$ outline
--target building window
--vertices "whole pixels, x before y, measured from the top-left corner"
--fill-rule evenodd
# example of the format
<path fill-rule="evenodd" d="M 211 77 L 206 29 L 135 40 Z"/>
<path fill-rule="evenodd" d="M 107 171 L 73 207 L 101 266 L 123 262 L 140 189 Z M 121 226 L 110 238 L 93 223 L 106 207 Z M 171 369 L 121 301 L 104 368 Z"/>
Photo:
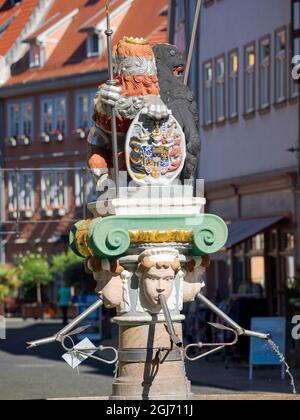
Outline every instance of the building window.
<path fill-rule="evenodd" d="M 68 134 L 67 133 L 67 124 L 66 97 L 56 98 L 46 99 L 42 101 L 42 116 L 41 129 L 43 133 L 48 134 L 55 134 L 56 131 L 64 135 Z"/>
<path fill-rule="evenodd" d="M 260 67 L 259 72 L 259 104 L 261 110 L 268 108 L 270 105 L 270 78 L 271 72 L 270 74 L 271 68 L 271 39 L 272 38 L 268 37 L 260 41 L 259 64 Z"/>
<path fill-rule="evenodd" d="M 282 250 L 286 252 L 289 251 L 294 251 L 295 249 L 295 236 L 293 233 L 289 232 L 284 232 L 283 237 Z"/>
<path fill-rule="evenodd" d="M 17 185 L 16 174 L 14 173 L 10 173 L 8 179 L 8 209 L 10 213 L 18 211 L 17 210 Z"/>
<path fill-rule="evenodd" d="M 287 61 L 286 63 L 287 57 L 287 33 L 286 29 L 276 31 L 275 36 L 275 103 L 280 104 L 286 100 L 286 81 Z"/>
<path fill-rule="evenodd" d="M 68 205 L 67 196 L 68 191 L 67 184 L 67 172 L 64 170 L 52 170 L 51 169 L 42 171 L 41 178 L 41 206 L 43 210 L 50 211 L 56 210 L 63 211 L 67 210 L 67 203 Z"/>
<path fill-rule="evenodd" d="M 55 202 L 56 207 L 59 209 L 64 209 L 66 208 L 67 198 L 67 190 L 66 173 L 59 170 L 56 174 L 56 178 L 57 188 L 56 186 L 57 192 L 57 198 Z"/>
<path fill-rule="evenodd" d="M 255 44 L 250 44 L 245 49 L 245 106 L 245 114 L 250 114 L 255 112 L 255 69 L 256 61 Z"/>
<path fill-rule="evenodd" d="M 216 77 L 216 113 L 217 123 L 220 123 L 224 122 L 225 118 L 225 60 L 224 56 L 223 56 L 216 59 L 215 67 Z"/>
<path fill-rule="evenodd" d="M 10 104 L 8 108 L 8 120 L 9 118 L 8 125 L 8 135 L 17 139 L 21 131 L 21 105 L 19 104 Z"/>
<path fill-rule="evenodd" d="M 25 101 L 12 104 L 8 104 L 8 136 L 17 140 L 27 139 L 29 143 L 33 138 L 33 105 L 32 101 Z"/>
<path fill-rule="evenodd" d="M 89 57 L 100 56 L 104 53 L 105 49 L 105 39 L 102 33 L 93 33 L 88 36 L 87 41 L 87 56 Z"/>
<path fill-rule="evenodd" d="M 297 287 L 297 280 L 295 266 L 296 266 L 295 261 L 295 257 L 293 256 L 287 256 L 284 258 L 285 274 L 285 284 L 288 290 L 295 290 Z"/>
<path fill-rule="evenodd" d="M 20 212 L 30 212 L 30 216 L 34 210 L 34 176 L 32 172 L 28 171 L 24 171 L 18 175 L 15 172 L 9 173 L 8 191 L 9 198 L 8 196 L 9 213 L 15 213 L 19 209 Z M 17 197 L 19 197 L 19 203 L 17 203 Z"/>
<path fill-rule="evenodd" d="M 297 98 L 299 95 L 299 83 L 295 82 L 295 81 L 291 76 L 290 81 L 290 98 L 293 99 Z"/>
<path fill-rule="evenodd" d="M 45 61 L 44 59 L 44 55 L 45 51 L 43 46 L 41 45 L 35 44 L 31 44 L 30 48 L 29 57 L 29 62 L 30 68 L 34 68 L 43 66 Z"/>
<path fill-rule="evenodd" d="M 89 202 L 96 201 L 97 197 L 96 193 L 96 189 L 94 185 L 92 172 L 86 168 L 84 163 L 83 165 L 78 165 L 78 167 L 75 171 L 75 204 L 76 208 L 81 208 Z M 84 192 L 84 185 L 86 186 L 86 190 Z M 84 202 L 84 197 L 86 197 L 86 202 Z"/>
<path fill-rule="evenodd" d="M 66 134 L 66 102 L 65 98 L 59 98 L 55 99 L 55 129 L 59 131 L 64 134 Z"/>
<path fill-rule="evenodd" d="M 265 258 L 262 256 L 252 256 L 254 257 L 250 257 L 250 262 L 251 284 L 251 289 L 252 293 L 259 295 L 263 295 L 262 294 L 265 290 L 265 281 L 266 283 L 265 274 Z"/>
<path fill-rule="evenodd" d="M 54 123 L 53 118 L 54 112 L 53 101 L 51 100 L 44 100 L 42 103 L 42 131 L 46 133 L 50 133 L 52 132 Z"/>
<path fill-rule="evenodd" d="M 41 192 L 42 196 L 41 203 L 41 207 L 45 210 L 53 210 L 55 206 L 54 182 L 54 177 L 52 172 L 50 171 L 46 171 L 42 173 L 41 184 Z"/>
<path fill-rule="evenodd" d="M 234 51 L 229 53 L 229 61 L 228 65 L 229 75 L 229 83 L 228 87 L 229 103 L 229 118 L 232 119 L 236 118 L 238 115 L 238 82 L 239 62 L 238 51 Z"/>
<path fill-rule="evenodd" d="M 203 108 L 204 110 L 204 125 L 207 126 L 211 125 L 213 122 L 213 71 L 212 62 L 210 61 L 204 64 L 204 96 L 203 94 L 204 104 Z"/>
<path fill-rule="evenodd" d="M 296 30 L 300 30 L 300 1 L 293 0 L 293 29 Z"/>
<path fill-rule="evenodd" d="M 32 102 L 26 102 L 22 103 L 21 108 L 22 134 L 31 139 L 33 138 L 33 106 Z"/>
<path fill-rule="evenodd" d="M 289 232 L 283 231 L 282 233 L 281 250 L 281 254 L 283 262 L 284 270 L 285 282 L 285 286 L 289 289 L 295 289 L 297 285 L 296 279 L 295 266 L 295 259 L 294 255 L 296 247 L 296 240 L 295 236 L 293 232 Z"/>
<path fill-rule="evenodd" d="M 77 95 L 76 102 L 76 129 L 82 129 L 86 131 L 88 129 L 93 125 L 93 121 L 92 120 L 94 105 L 93 100 L 95 95 L 94 91 L 89 93 L 81 93 Z"/>
<path fill-rule="evenodd" d="M 299 79 L 297 82 L 294 78 L 293 71 L 294 67 L 293 60 L 293 55 L 298 56 L 300 56 L 300 38 L 298 38 L 292 39 L 294 37 L 291 37 L 290 44 L 290 61 L 292 65 L 290 69 L 290 77 L 289 75 L 290 84 L 289 89 L 290 87 L 290 99 L 294 99 L 298 97 L 299 95 Z M 300 1 L 298 4 L 300 10 Z M 299 23 L 299 29 L 297 30 L 300 30 L 300 25 Z M 300 21 L 300 17 L 299 15 L 299 19 Z"/>
<path fill-rule="evenodd" d="M 259 251 L 263 252 L 265 247 L 265 241 L 264 234 L 260 234 L 251 238 L 250 250 L 253 251 Z"/>

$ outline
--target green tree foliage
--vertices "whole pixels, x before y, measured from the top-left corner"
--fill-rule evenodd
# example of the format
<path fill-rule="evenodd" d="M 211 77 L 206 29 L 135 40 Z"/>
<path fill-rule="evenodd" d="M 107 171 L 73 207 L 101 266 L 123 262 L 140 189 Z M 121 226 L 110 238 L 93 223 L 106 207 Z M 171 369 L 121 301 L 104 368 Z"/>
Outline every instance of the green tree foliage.
<path fill-rule="evenodd" d="M 0 264 L 0 302 L 2 302 L 7 298 L 13 295 L 13 294 L 21 285 L 21 283 L 18 277 L 16 268 L 13 266 L 9 264 Z"/>
<path fill-rule="evenodd" d="M 47 257 L 46 255 L 39 253 L 27 253 L 27 254 L 16 257 L 17 271 L 18 276 L 27 290 L 36 287 L 37 291 L 37 300 L 38 304 L 42 303 L 41 285 L 46 285 L 52 281 L 52 276 L 50 272 L 50 268 Z"/>
<path fill-rule="evenodd" d="M 38 284 L 47 284 L 52 281 L 52 277 L 50 271 L 49 262 L 48 264 L 47 256 L 39 253 L 30 253 L 23 256 L 17 257 L 17 272 L 19 277 L 23 284 L 30 287 L 34 287 Z"/>
<path fill-rule="evenodd" d="M 82 264 L 83 262 L 83 258 L 77 256 L 72 250 L 68 250 L 67 252 L 64 252 L 57 255 L 53 255 L 51 261 L 51 266 L 50 271 L 51 275 L 55 277 L 56 276 L 63 277 L 65 276 L 65 272 L 71 267 L 80 263 Z"/>

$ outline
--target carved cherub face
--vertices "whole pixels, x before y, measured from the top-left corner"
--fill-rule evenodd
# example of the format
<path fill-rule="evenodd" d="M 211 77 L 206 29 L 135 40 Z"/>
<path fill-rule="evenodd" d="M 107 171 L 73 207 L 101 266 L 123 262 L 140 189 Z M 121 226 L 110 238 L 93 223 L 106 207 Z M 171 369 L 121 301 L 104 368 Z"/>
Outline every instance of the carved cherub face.
<path fill-rule="evenodd" d="M 155 310 L 161 307 L 159 300 L 159 295 L 163 295 L 166 297 L 167 301 L 171 295 L 173 290 L 175 277 L 176 273 L 171 266 L 167 268 L 158 268 L 154 266 L 149 269 L 150 270 L 145 271 L 142 280 L 142 285 L 145 298 L 150 306 Z"/>
<path fill-rule="evenodd" d="M 122 300 L 122 291 L 123 289 L 121 276 L 117 274 L 113 275 L 112 273 L 108 272 L 102 272 L 100 278 L 100 273 L 98 276 L 96 292 L 104 302 L 104 306 L 109 309 L 121 306 Z"/>

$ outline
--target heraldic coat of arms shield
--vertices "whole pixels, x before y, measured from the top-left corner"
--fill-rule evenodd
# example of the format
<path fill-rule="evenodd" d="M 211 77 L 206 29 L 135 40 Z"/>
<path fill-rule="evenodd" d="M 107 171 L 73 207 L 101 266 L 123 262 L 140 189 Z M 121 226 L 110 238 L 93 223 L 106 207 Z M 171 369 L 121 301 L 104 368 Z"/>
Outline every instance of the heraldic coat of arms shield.
<path fill-rule="evenodd" d="M 172 183 L 180 174 L 184 166 L 186 155 L 186 147 L 185 136 L 181 127 L 175 118 L 171 115 L 164 119 L 159 121 L 153 120 L 142 110 L 135 118 L 128 132 L 126 142 L 126 163 L 128 171 L 132 179 L 139 185 L 166 185 Z"/>

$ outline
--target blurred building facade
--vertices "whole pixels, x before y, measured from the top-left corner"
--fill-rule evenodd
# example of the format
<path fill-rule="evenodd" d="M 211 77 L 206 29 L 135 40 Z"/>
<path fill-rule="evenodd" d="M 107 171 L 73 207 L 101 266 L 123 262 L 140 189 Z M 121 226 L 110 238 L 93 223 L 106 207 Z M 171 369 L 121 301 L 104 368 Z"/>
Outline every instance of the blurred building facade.
<path fill-rule="evenodd" d="M 202 147 L 199 177 L 205 179 L 207 203 L 206 211 L 220 215 L 229 222 L 230 237 L 226 250 L 215 257 L 209 273 L 208 294 L 222 300 L 234 295 L 259 293 L 267 298 L 270 315 L 285 315 L 287 310 L 286 300 L 294 293 L 299 273 L 300 262 L 296 257 L 297 208 L 296 203 L 297 173 L 297 156 L 286 150 L 297 145 L 299 128 L 298 88 L 291 75 L 292 42 L 291 37 L 291 20 L 292 1 L 272 0 L 203 0 L 201 18 L 191 73 L 190 82 L 198 97 L 200 113 Z M 195 11 L 196 1 L 175 0 L 170 2 L 172 20 L 169 32 L 171 43 L 175 43 L 184 50 L 188 48 Z"/>
<path fill-rule="evenodd" d="M 0 233 L 1 260 L 12 261 L 13 254 L 39 250 L 51 254 L 67 247 L 68 240 L 67 235 L 71 225 L 85 216 L 85 202 L 93 199 L 92 179 L 86 168 L 86 140 L 88 131 L 92 124 L 93 101 L 98 85 L 107 79 L 107 56 L 105 32 L 106 25 L 105 0 L 74 0 L 70 1 L 48 0 L 0 0 L 0 126 L 1 158 L 4 172 L 0 172 L 2 177 Z M 152 2 L 141 0 L 111 0 L 110 5 L 115 42 L 125 36 L 148 37 L 152 43 L 167 41 L 167 0 L 156 0 Z"/>

